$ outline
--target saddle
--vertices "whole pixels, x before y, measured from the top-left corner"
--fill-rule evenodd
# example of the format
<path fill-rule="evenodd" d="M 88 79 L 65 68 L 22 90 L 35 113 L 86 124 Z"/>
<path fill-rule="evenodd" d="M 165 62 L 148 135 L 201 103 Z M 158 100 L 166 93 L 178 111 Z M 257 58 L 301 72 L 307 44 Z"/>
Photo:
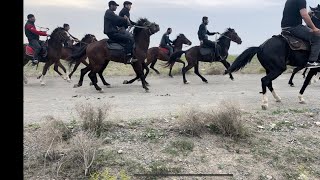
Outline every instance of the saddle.
<path fill-rule="evenodd" d="M 220 59 L 220 55 L 221 47 L 215 42 L 216 45 L 215 48 L 210 47 L 204 44 L 201 44 L 200 47 L 200 53 L 203 57 L 203 60 L 212 62 L 213 61 L 219 59 Z"/>
<path fill-rule="evenodd" d="M 297 50 L 309 51 L 311 50 L 311 46 L 309 42 L 303 40 L 292 35 L 290 32 L 286 31 L 282 31 L 281 33 L 281 37 L 283 37 L 287 42 L 292 50 L 296 51 Z"/>
<path fill-rule="evenodd" d="M 48 55 L 47 51 L 48 47 L 47 43 L 43 43 L 43 45 L 41 45 L 41 49 L 39 53 L 39 61 L 41 62 L 45 62 L 47 59 L 47 53 Z M 25 47 L 25 51 L 26 55 L 31 57 L 33 58 L 34 56 L 34 52 L 35 54 L 33 47 L 28 44 Z"/>
<path fill-rule="evenodd" d="M 111 50 L 117 50 L 124 51 L 124 48 L 125 44 L 123 43 L 119 43 L 110 39 L 108 39 L 106 45 L 107 48 Z"/>
<path fill-rule="evenodd" d="M 160 51 L 167 55 L 169 55 L 169 50 L 165 48 L 161 47 L 159 47 Z"/>

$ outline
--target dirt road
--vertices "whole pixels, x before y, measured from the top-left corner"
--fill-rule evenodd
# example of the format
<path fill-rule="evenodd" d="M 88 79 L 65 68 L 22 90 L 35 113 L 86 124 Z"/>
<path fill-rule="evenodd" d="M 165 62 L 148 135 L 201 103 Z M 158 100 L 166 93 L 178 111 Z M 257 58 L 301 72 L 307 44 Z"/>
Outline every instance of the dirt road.
<path fill-rule="evenodd" d="M 73 88 L 73 85 L 78 81 L 79 77 L 74 77 L 73 82 L 69 83 L 57 77 L 50 77 L 46 78 L 46 86 L 40 86 L 39 80 L 34 77 L 28 77 L 28 84 L 24 85 L 24 123 L 38 122 L 42 120 L 44 116 L 49 115 L 66 120 L 71 120 L 77 116 L 75 108 L 76 104 L 91 103 L 97 105 L 107 103 L 112 105 L 111 117 L 123 120 L 170 116 L 179 113 L 185 107 L 194 107 L 207 108 L 219 105 L 221 100 L 233 100 L 239 103 L 243 109 L 250 111 L 261 111 L 261 96 L 259 93 L 261 90 L 260 80 L 263 74 L 234 74 L 235 81 L 231 81 L 228 76 L 216 75 L 207 75 L 208 84 L 203 83 L 196 75 L 187 75 L 190 84 L 184 86 L 181 75 L 174 78 L 169 78 L 165 76 L 155 76 L 147 78 L 150 85 L 150 93 L 145 93 L 138 81 L 130 85 L 122 85 L 123 80 L 128 80 L 133 77 L 121 76 L 106 77 L 107 82 L 111 84 L 112 88 L 107 88 L 103 87 L 105 93 L 100 93 L 95 90 L 93 86 L 89 86 L 89 80 L 86 75 L 83 86 L 79 88 Z M 319 82 L 308 87 L 305 93 L 305 98 L 308 104 L 299 104 L 297 96 L 304 80 L 299 72 L 294 80 L 296 87 L 289 87 L 287 82 L 291 74 L 284 74 L 274 81 L 274 87 L 277 93 L 282 99 L 282 103 L 276 103 L 273 98 L 270 92 L 268 92 L 269 102 L 269 112 L 281 107 L 304 108 L 320 108 L 320 84 Z M 98 84 L 102 85 L 100 79 Z"/>

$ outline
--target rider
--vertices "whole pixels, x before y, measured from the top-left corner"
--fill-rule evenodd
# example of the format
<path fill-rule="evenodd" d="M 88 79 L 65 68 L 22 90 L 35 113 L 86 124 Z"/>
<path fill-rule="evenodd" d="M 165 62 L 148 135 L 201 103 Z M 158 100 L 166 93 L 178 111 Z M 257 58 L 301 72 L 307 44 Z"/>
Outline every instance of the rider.
<path fill-rule="evenodd" d="M 198 37 L 200 41 L 200 43 L 213 48 L 214 50 L 216 46 L 215 43 L 215 42 L 208 40 L 208 35 L 214 35 L 219 33 L 217 32 L 212 32 L 212 33 L 208 31 L 206 25 L 208 25 L 209 22 L 208 17 L 204 16 L 202 19 L 202 23 L 199 27 L 198 33 Z"/>
<path fill-rule="evenodd" d="M 306 67 L 311 68 L 315 68 L 320 67 L 320 63 L 316 62 L 318 58 L 320 51 L 320 30 L 315 26 L 310 17 L 306 8 L 306 0 L 287 0 L 283 11 L 283 17 L 281 22 L 281 26 L 282 30 L 288 31 L 293 35 L 306 41 L 311 42 L 311 50 L 308 61 Z M 307 26 L 302 25 L 302 18 L 307 25 Z"/>
<path fill-rule="evenodd" d="M 169 39 L 169 35 L 171 34 L 172 30 L 171 28 L 168 28 L 166 32 L 163 35 L 159 46 L 163 48 L 165 48 L 169 50 L 169 55 L 170 57 L 173 52 L 173 50 L 172 43 L 174 42 Z"/>
<path fill-rule="evenodd" d="M 129 1 L 125 1 L 123 4 L 124 7 L 123 8 L 119 13 L 119 16 L 122 17 L 127 17 L 129 21 L 130 25 L 136 25 L 136 23 L 132 21 L 131 22 L 130 16 L 130 12 L 132 3 Z M 124 28 L 126 29 L 128 28 L 128 24 L 124 24 Z"/>
<path fill-rule="evenodd" d="M 121 32 L 119 27 L 120 27 L 124 24 L 128 23 L 129 18 L 127 17 L 121 17 L 115 14 L 114 12 L 117 8 L 118 4 L 114 1 L 109 1 L 108 6 L 109 4 L 109 9 L 105 11 L 104 20 L 104 34 L 105 34 L 112 40 L 118 42 L 125 43 L 125 47 L 124 47 L 127 58 L 128 59 L 127 63 L 137 62 L 136 61 L 138 60 L 132 58 L 133 54 L 132 51 L 133 49 L 134 41 L 133 37 L 129 35 L 129 34 L 122 31 Z"/>
<path fill-rule="evenodd" d="M 44 41 L 40 41 L 39 38 L 39 36 L 50 36 L 44 31 L 38 31 L 35 26 L 35 20 L 36 20 L 33 14 L 29 14 L 28 16 L 27 14 L 27 19 L 28 19 L 25 25 L 25 34 L 28 39 L 29 44 L 34 50 L 34 56 L 32 62 L 33 64 L 37 64 L 38 62 L 38 57 L 42 47 L 44 43 Z"/>
<path fill-rule="evenodd" d="M 63 24 L 63 28 L 69 36 L 69 40 L 64 43 L 64 46 L 67 47 L 71 47 L 73 44 L 73 40 L 78 41 L 79 41 L 76 37 L 72 36 L 69 32 L 70 28 L 69 24 L 65 24 L 67 23 Z M 68 43 L 71 42 L 70 44 Z"/>

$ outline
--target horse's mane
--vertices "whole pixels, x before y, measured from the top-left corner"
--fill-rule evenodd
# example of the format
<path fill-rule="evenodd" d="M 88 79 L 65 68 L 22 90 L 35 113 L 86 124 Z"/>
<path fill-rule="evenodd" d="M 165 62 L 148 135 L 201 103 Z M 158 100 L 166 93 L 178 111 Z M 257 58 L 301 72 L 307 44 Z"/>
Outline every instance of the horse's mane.
<path fill-rule="evenodd" d="M 226 29 L 222 34 L 222 35 L 226 35 L 228 32 L 233 31 L 235 30 L 233 29 L 229 27 L 229 28 Z M 224 36 L 220 36 L 217 41 L 222 40 L 220 39 L 224 38 Z"/>
<path fill-rule="evenodd" d="M 173 40 L 173 45 L 181 35 L 183 35 L 185 34 L 181 33 L 178 35 L 177 36 L 175 40 Z"/>
<path fill-rule="evenodd" d="M 89 37 L 93 36 L 95 36 L 91 34 L 87 34 L 80 40 L 83 41 Z"/>
<path fill-rule="evenodd" d="M 138 20 L 136 25 L 139 26 L 145 26 L 150 24 L 149 20 L 146 18 L 139 18 L 139 20 Z M 135 39 L 136 37 L 142 30 L 142 28 L 139 28 L 135 27 L 133 31 L 134 37 Z"/>
<path fill-rule="evenodd" d="M 55 28 L 51 34 L 53 35 L 57 33 L 59 31 L 64 30 L 64 28 L 62 27 L 57 27 L 56 30 Z"/>

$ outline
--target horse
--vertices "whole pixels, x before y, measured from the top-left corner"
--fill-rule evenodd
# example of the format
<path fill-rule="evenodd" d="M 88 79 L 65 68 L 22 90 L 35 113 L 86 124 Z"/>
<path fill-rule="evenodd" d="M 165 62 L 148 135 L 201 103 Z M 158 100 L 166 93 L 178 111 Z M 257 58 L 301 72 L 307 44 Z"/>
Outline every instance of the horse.
<path fill-rule="evenodd" d="M 149 48 L 147 52 L 147 58 L 146 63 L 147 67 L 151 62 L 151 64 L 150 68 L 154 70 L 157 74 L 160 74 L 158 70 L 154 68 L 154 66 L 156 63 L 158 59 L 164 61 L 169 61 L 170 57 L 168 56 L 169 50 L 159 47 L 151 47 L 153 48 Z M 190 45 L 193 43 L 188 39 L 186 37 L 184 34 L 179 34 L 175 40 L 173 42 L 173 52 L 181 51 L 182 49 L 183 44 Z M 185 67 L 185 62 L 179 59 L 175 61 L 183 64 L 183 67 Z M 173 65 L 170 66 L 169 76 L 172 77 L 173 77 L 171 73 Z M 149 70 L 148 69 L 145 76 L 146 78 L 149 72 Z"/>
<path fill-rule="evenodd" d="M 74 51 L 76 51 L 76 49 L 80 48 L 84 45 L 89 44 L 98 40 L 96 38 L 94 35 L 90 34 L 87 34 L 81 39 L 82 40 L 71 47 L 64 47 L 62 48 L 62 52 L 61 59 L 68 61 L 72 61 L 72 59 L 70 58 Z M 68 76 L 71 80 L 71 78 L 73 74 L 76 70 L 80 64 L 81 63 L 82 63 L 86 66 L 88 66 L 88 63 L 85 61 L 87 57 L 85 56 L 84 56 L 78 61 L 77 61 L 73 69 L 73 70 Z M 66 74 L 66 70 L 64 67 L 63 70 Z"/>
<path fill-rule="evenodd" d="M 183 80 L 184 84 L 188 84 L 189 83 L 186 79 L 185 75 L 187 71 L 194 67 L 194 72 L 201 78 L 203 82 L 208 83 L 208 82 L 204 77 L 200 75 L 199 70 L 199 61 L 206 62 L 211 62 L 211 60 L 220 62 L 224 65 L 227 70 L 230 66 L 229 62 L 227 62 L 228 52 L 230 46 L 230 42 L 232 41 L 238 44 L 241 44 L 242 42 L 241 38 L 240 38 L 233 28 L 228 28 L 225 32 L 221 34 L 217 41 L 217 47 L 220 47 L 220 56 L 215 58 L 213 54 L 203 55 L 201 53 L 201 47 L 199 46 L 195 46 L 185 51 L 178 51 L 172 54 L 169 61 L 166 64 L 167 67 L 172 66 L 181 55 L 185 53 L 186 61 L 187 59 L 188 64 L 187 66 L 182 68 Z M 212 49 L 212 48 L 205 49 L 211 53 Z M 229 74 L 232 81 L 234 79 L 231 73 Z"/>
<path fill-rule="evenodd" d="M 273 36 L 257 47 L 250 47 L 240 54 L 235 60 L 231 66 L 225 73 L 230 73 L 235 72 L 246 66 L 246 64 L 250 63 L 253 57 L 257 54 L 257 57 L 260 63 L 266 71 L 266 76 L 261 78 L 262 94 L 262 109 L 265 110 L 268 108 L 268 99 L 266 93 L 268 88 L 277 102 L 281 102 L 281 98 L 278 96 L 273 87 L 272 82 L 285 71 L 288 65 L 296 67 L 304 67 L 307 63 L 306 59 L 308 59 L 310 51 L 292 50 L 290 47 L 286 39 L 279 35 L 277 36 Z M 301 103 L 305 103 L 305 99 L 303 98 L 303 94 L 311 79 L 316 73 L 320 71 L 320 68 L 312 68 L 309 72 L 299 93 L 298 98 Z"/>
<path fill-rule="evenodd" d="M 75 44 L 70 47 L 63 47 L 61 53 L 61 57 L 60 59 L 67 61 L 71 61 L 70 57 L 75 50 L 79 48 L 81 48 L 82 45 L 91 43 L 92 42 L 97 41 L 96 37 L 94 35 L 90 34 L 86 34 L 79 42 Z M 54 63 L 54 69 L 63 79 L 69 81 L 67 82 L 71 82 L 71 77 L 81 63 L 82 63 L 86 66 L 89 64 L 84 60 L 86 60 L 86 56 L 82 57 L 81 58 L 75 65 L 72 72 L 68 75 L 67 75 L 67 71 L 65 67 L 61 64 L 60 60 Z M 66 76 L 63 76 L 62 73 L 59 72 L 58 67 L 59 67 L 63 70 L 66 75 Z M 39 79 L 40 79 L 42 75 L 41 75 L 36 78 Z M 71 64 L 70 67 L 71 69 Z"/>
<path fill-rule="evenodd" d="M 310 7 L 311 11 L 309 14 L 309 15 L 311 18 L 311 19 L 317 28 L 320 28 L 320 4 L 317 4 L 319 5 L 315 8 Z M 296 73 L 298 72 L 304 68 L 304 66 L 300 66 L 302 67 L 298 67 L 294 68 L 292 74 L 288 83 L 291 87 L 294 87 L 293 79 Z M 304 79 L 305 78 L 305 74 L 307 70 L 306 68 L 305 70 L 302 75 L 303 75 Z M 320 59 L 320 55 L 319 58 L 317 59 Z"/>
<path fill-rule="evenodd" d="M 69 39 L 66 32 L 65 31 L 62 27 L 56 27 L 51 34 L 49 39 L 47 39 L 46 43 L 48 46 L 47 55 L 46 57 L 42 57 L 42 55 L 39 55 L 39 61 L 41 62 L 45 62 L 43 69 L 42 75 L 40 76 L 41 80 L 40 81 L 41 85 L 45 85 L 44 78 L 45 75 L 48 69 L 52 64 L 57 62 L 60 60 L 61 54 L 62 44 Z M 26 48 L 30 49 L 30 47 L 26 44 L 24 44 L 23 49 L 24 56 L 23 60 L 23 64 L 24 66 L 33 58 L 33 54 L 28 52 Z M 25 75 L 24 76 L 24 82 L 27 83 L 27 79 Z M 56 68 L 55 71 L 58 73 Z"/>
<path fill-rule="evenodd" d="M 97 84 L 97 78 L 96 74 L 98 73 L 102 81 L 105 86 L 110 87 L 110 84 L 106 82 L 102 74 L 104 70 L 107 66 L 110 61 L 122 63 L 126 62 L 125 55 L 122 47 L 114 49 L 109 49 L 111 45 L 115 46 L 114 42 L 107 39 L 102 39 L 102 40 L 91 43 L 85 46 L 72 57 L 74 59 L 71 63 L 78 60 L 75 59 L 86 54 L 89 60 L 89 65 L 81 70 L 81 73 L 79 81 L 74 87 L 78 87 L 82 86 L 83 80 L 85 74 L 90 71 L 89 76 L 92 84 L 97 91 L 102 92 L 102 90 Z M 130 84 L 136 80 L 140 78 L 142 83 L 142 87 L 147 91 L 149 90 L 147 87 L 147 83 L 144 76 L 143 69 L 145 66 L 144 60 L 146 59 L 148 49 L 150 41 L 150 36 L 154 34 L 160 30 L 159 26 L 158 24 L 149 22 L 149 20 L 145 18 L 140 18 L 137 23 L 133 31 L 133 35 L 135 41 L 134 56 L 139 60 L 131 64 L 136 74 L 135 78 L 129 81 L 125 80 L 122 84 Z"/>

